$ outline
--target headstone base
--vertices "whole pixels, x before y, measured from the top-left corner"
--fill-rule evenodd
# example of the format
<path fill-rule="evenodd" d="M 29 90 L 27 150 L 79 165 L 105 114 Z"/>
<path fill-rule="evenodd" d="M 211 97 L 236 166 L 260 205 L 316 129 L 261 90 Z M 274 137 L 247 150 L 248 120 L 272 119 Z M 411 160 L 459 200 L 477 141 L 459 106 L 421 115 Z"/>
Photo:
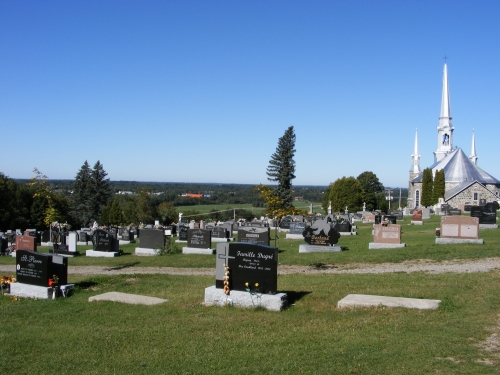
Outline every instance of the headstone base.
<path fill-rule="evenodd" d="M 337 308 L 354 307 L 369 307 L 383 305 L 381 306 L 394 307 L 414 308 L 419 309 L 437 309 L 441 301 L 440 300 L 420 299 L 413 298 L 393 297 L 372 295 L 350 294 L 338 301 Z"/>
<path fill-rule="evenodd" d="M 385 249 L 398 248 L 402 248 L 406 246 L 405 243 L 398 244 L 390 243 L 380 243 L 370 242 L 369 245 L 369 249 Z"/>
<path fill-rule="evenodd" d="M 119 244 L 122 245 L 130 244 L 131 243 L 135 243 L 135 239 L 134 241 L 124 240 L 119 240 Z"/>
<path fill-rule="evenodd" d="M 303 240 L 304 238 L 304 236 L 300 234 L 291 234 L 287 233 L 286 235 L 286 239 L 298 239 Z"/>
<path fill-rule="evenodd" d="M 222 242 L 230 242 L 234 241 L 234 238 L 216 238 L 212 237 L 211 240 L 213 242 L 219 243 Z"/>
<path fill-rule="evenodd" d="M 187 243 L 187 240 L 175 240 L 175 243 Z"/>
<path fill-rule="evenodd" d="M 436 238 L 435 241 L 436 244 L 462 244 L 466 243 L 475 244 L 483 244 L 485 240 L 481 239 L 471 239 L 451 238 Z"/>
<path fill-rule="evenodd" d="M 329 246 L 311 245 L 307 245 L 303 244 L 299 246 L 299 253 L 323 252 L 340 252 L 343 250 L 341 246 Z"/>
<path fill-rule="evenodd" d="M 338 233 L 342 236 L 346 236 L 357 235 L 357 232 L 340 232 Z"/>
<path fill-rule="evenodd" d="M 479 224 L 479 229 L 498 229 L 498 224 Z"/>
<path fill-rule="evenodd" d="M 136 247 L 135 250 L 135 255 L 146 256 L 154 256 L 158 255 L 158 250 L 156 249 L 148 248 L 144 248 Z"/>
<path fill-rule="evenodd" d="M 199 248 L 187 247 L 183 247 L 182 249 L 182 253 L 185 254 L 198 254 L 211 255 L 215 254 L 215 249 L 207 249 Z"/>
<path fill-rule="evenodd" d="M 51 249 L 49 249 L 49 253 L 59 255 L 66 257 L 71 257 L 80 256 L 81 254 L 77 251 L 62 251 Z"/>
<path fill-rule="evenodd" d="M 291 230 L 287 228 L 288 229 L 282 228 L 278 228 L 278 232 L 288 232 Z"/>
<path fill-rule="evenodd" d="M 110 252 L 100 251 L 90 250 L 86 250 L 86 256 L 89 257 L 114 257 L 119 256 L 119 253 L 117 252 Z"/>
<path fill-rule="evenodd" d="M 271 311 L 282 311 L 288 304 L 288 295 L 285 293 L 278 293 L 273 295 L 269 294 L 264 294 L 259 297 L 256 295 L 252 295 L 248 292 L 236 291 L 231 291 L 229 297 L 224 293 L 222 289 L 217 289 L 215 285 L 205 288 L 205 299 L 204 301 L 205 305 L 219 305 L 223 306 L 226 304 L 232 305 L 238 307 L 250 308 L 255 307 L 262 307 Z"/>
<path fill-rule="evenodd" d="M 55 297 L 65 297 L 70 295 L 73 288 L 74 284 L 62 285 L 57 289 L 55 295 L 52 287 L 45 287 L 39 286 L 16 282 L 10 284 L 10 295 L 13 295 L 26 298 L 52 299 Z"/>
<path fill-rule="evenodd" d="M 155 305 L 163 303 L 169 301 L 161 298 L 139 295 L 117 292 L 109 292 L 91 297 L 89 297 L 88 302 L 99 301 L 108 301 L 125 303 L 130 304 Z"/>
<path fill-rule="evenodd" d="M 414 225 L 423 225 L 423 221 L 413 221 L 412 219 L 411 224 Z"/>
<path fill-rule="evenodd" d="M 78 241 L 77 244 L 77 246 L 91 246 L 92 244 L 92 242 L 91 241 L 85 242 L 87 241 Z"/>
<path fill-rule="evenodd" d="M 46 246 L 51 247 L 53 246 L 53 242 L 41 242 L 41 246 Z"/>

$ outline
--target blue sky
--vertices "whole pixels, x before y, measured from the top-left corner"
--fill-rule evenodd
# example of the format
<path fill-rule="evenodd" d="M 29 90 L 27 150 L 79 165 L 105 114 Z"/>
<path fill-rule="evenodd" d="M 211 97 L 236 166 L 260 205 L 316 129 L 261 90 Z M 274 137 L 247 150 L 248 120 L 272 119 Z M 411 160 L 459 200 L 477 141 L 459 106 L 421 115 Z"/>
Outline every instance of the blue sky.
<path fill-rule="evenodd" d="M 296 132 L 296 185 L 326 185 L 342 177 L 373 171 L 385 186 L 407 187 L 415 131 L 418 127 L 422 169 L 431 165 L 436 147 L 444 58 L 448 56 L 449 86 L 455 145 L 470 153 L 472 128 L 475 132 L 479 167 L 500 179 L 499 147 L 500 99 L 500 1 L 274 1 L 28 1 L 0 0 L 0 112 L 1 146 L 0 171 L 12 178 L 30 178 L 34 166 L 53 179 L 73 179 L 86 159 L 91 166 L 99 159 L 111 180 L 242 183 L 249 184 L 267 183 L 266 169 L 279 139 L 291 124 Z"/>

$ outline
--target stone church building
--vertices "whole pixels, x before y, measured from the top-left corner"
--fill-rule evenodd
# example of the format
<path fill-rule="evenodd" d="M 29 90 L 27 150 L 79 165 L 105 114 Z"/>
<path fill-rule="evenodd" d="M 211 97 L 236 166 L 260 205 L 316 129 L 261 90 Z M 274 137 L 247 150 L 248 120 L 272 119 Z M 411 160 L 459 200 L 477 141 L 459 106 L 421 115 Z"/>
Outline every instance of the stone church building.
<path fill-rule="evenodd" d="M 500 200 L 500 181 L 481 169 L 477 164 L 477 158 L 475 146 L 474 131 L 472 135 L 471 153 L 467 157 L 463 150 L 457 147 L 453 147 L 453 127 L 449 100 L 447 67 L 446 62 L 444 66 L 441 109 L 437 131 L 437 147 L 434 153 L 434 164 L 430 166 L 434 177 L 437 170 L 445 170 L 445 193 L 444 202 L 454 207 L 463 204 L 478 205 L 480 199 L 484 199 L 488 202 Z M 415 137 L 414 151 L 412 155 L 412 165 L 410 170 L 407 208 L 413 209 L 420 206 L 423 172 L 420 167 L 420 156 L 418 152 L 418 136 L 416 132 Z"/>

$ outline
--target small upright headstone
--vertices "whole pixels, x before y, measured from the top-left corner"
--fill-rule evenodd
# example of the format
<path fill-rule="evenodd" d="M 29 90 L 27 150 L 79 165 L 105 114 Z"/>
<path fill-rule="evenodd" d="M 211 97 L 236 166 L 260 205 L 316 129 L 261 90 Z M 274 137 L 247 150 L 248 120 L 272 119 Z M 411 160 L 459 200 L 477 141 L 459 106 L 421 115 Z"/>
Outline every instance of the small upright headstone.
<path fill-rule="evenodd" d="M 188 231 L 187 246 L 182 249 L 182 254 L 205 254 L 209 255 L 214 254 L 215 250 L 211 248 L 211 230 L 205 229 L 189 229 Z"/>
<path fill-rule="evenodd" d="M 114 257 L 119 255 L 119 243 L 117 239 L 110 233 L 102 229 L 96 229 L 93 234 L 92 238 L 93 248 L 92 250 L 86 250 L 86 257 Z"/>
<path fill-rule="evenodd" d="M 270 227 L 238 227 L 238 242 L 260 244 L 268 246 L 270 245 Z"/>
<path fill-rule="evenodd" d="M 369 244 L 369 249 L 377 249 L 394 248 L 398 248 L 405 247 L 405 243 L 401 243 L 401 225 L 397 224 L 375 224 L 374 227 L 374 241 Z"/>
<path fill-rule="evenodd" d="M 16 250 L 27 250 L 36 252 L 37 251 L 37 247 L 36 240 L 34 237 L 27 235 L 17 235 L 15 239 L 16 243 Z"/>
<path fill-rule="evenodd" d="M 342 246 L 333 246 L 338 242 L 340 235 L 337 230 L 335 230 L 326 219 L 324 219 L 315 221 L 308 227 L 304 230 L 303 235 L 305 242 L 306 240 L 307 245 L 299 245 L 299 253 L 320 252 L 337 252 L 342 251 Z"/>
<path fill-rule="evenodd" d="M 147 228 L 149 229 L 140 229 L 141 236 L 139 242 L 139 246 L 135 250 L 135 255 L 157 255 L 160 251 L 164 249 L 166 241 L 166 237 L 163 229 Z"/>
<path fill-rule="evenodd" d="M 286 234 L 286 239 L 303 239 L 303 233 L 306 228 L 306 222 L 293 222 L 290 224 L 290 228 L 289 233 Z"/>
<path fill-rule="evenodd" d="M 421 225 L 423 224 L 423 220 L 422 209 L 416 208 L 413 212 L 411 220 L 411 224 L 417 225 Z"/>

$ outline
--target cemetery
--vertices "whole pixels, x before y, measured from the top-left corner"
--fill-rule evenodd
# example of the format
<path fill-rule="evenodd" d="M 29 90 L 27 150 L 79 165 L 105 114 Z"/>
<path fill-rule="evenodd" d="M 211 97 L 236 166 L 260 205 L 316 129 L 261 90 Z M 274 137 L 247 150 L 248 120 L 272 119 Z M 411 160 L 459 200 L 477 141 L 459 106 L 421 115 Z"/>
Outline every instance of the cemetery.
<path fill-rule="evenodd" d="M 212 362 L 219 351 L 208 351 L 210 340 L 206 335 L 225 321 L 245 320 L 254 323 L 237 329 L 231 336 L 232 345 L 245 345 L 245 336 L 254 335 L 253 344 L 262 350 L 272 338 L 285 337 L 294 342 L 290 335 L 292 327 L 299 327 L 301 340 L 306 340 L 313 326 L 327 331 L 324 341 L 308 343 L 313 351 L 325 346 L 341 355 L 354 356 L 356 346 L 369 344 L 381 351 L 388 344 L 399 358 L 407 348 L 423 336 L 443 343 L 441 356 L 446 356 L 447 347 L 453 347 L 453 357 L 462 358 L 472 351 L 467 339 L 459 346 L 451 344 L 456 336 L 474 337 L 479 343 L 488 333 L 474 328 L 478 322 L 494 322 L 498 311 L 491 302 L 497 300 L 495 273 L 446 274 L 394 273 L 355 276 L 348 273 L 330 274 L 329 270 L 367 262 L 371 264 L 409 262 L 425 259 L 441 262 L 459 258 L 489 258 L 497 256 L 500 240 L 497 230 L 480 228 L 477 214 L 458 215 L 430 215 L 423 225 L 411 225 L 413 216 L 380 215 L 380 221 L 357 222 L 357 236 L 341 236 L 334 228 L 334 224 L 322 219 L 291 225 L 287 232 L 256 225 L 239 227 L 235 241 L 219 242 L 209 240 L 214 228 L 186 230 L 186 242 L 177 242 L 182 231 L 173 236 L 162 229 L 142 228 L 134 243 L 120 244 L 111 231 L 95 230 L 89 242 L 93 252 L 112 253 L 121 252 L 120 256 L 94 258 L 84 255 L 90 245 L 78 244 L 79 257 L 64 257 L 50 252 L 51 247 L 38 245 L 34 236 L 16 235 L 19 248 L 15 257 L 0 257 L 0 269 L 7 267 L 0 308 L 16 314 L 21 320 L 28 318 L 29 311 L 46 310 L 49 316 L 41 315 L 22 335 L 29 335 L 50 323 L 51 315 L 58 316 L 78 307 L 86 318 L 72 317 L 71 323 L 55 326 L 45 337 L 65 336 L 68 329 L 106 348 L 105 333 L 93 329 L 96 319 L 103 324 L 113 324 L 119 329 L 110 338 L 142 358 L 142 362 L 155 373 L 161 365 L 149 352 L 127 342 L 129 330 L 147 332 L 148 340 L 160 340 L 164 349 L 172 339 L 180 352 L 168 365 L 174 372 L 192 368 L 184 353 L 187 345 Z M 439 241 L 451 239 L 457 219 L 459 235 L 483 238 L 483 244 L 455 243 L 452 249 L 441 252 L 434 249 L 444 249 Z M 423 346 L 418 349 L 419 363 L 404 360 L 405 366 L 420 371 L 434 366 L 435 353 Z M 107 269 L 132 270 L 132 273 L 95 276 L 72 273 L 72 267 L 94 268 L 98 265 Z M 103 361 L 124 372 L 133 365 L 128 357 L 118 354 Z M 285 369 L 307 360 L 298 343 L 286 348 L 297 360 L 281 362 Z M 155 249 L 168 243 L 172 245 L 172 252 L 162 256 L 140 256 L 137 249 Z M 178 267 L 189 271 L 182 276 L 148 273 L 150 268 Z M 415 333 L 402 335 L 391 332 L 394 320 L 415 326 Z M 16 259 L 32 253 L 43 267 L 32 268 Z M 356 333 L 344 327 L 371 318 L 377 326 L 365 325 Z M 132 317 L 140 311 L 151 311 L 142 315 L 140 327 L 131 321 L 121 322 L 120 316 Z M 199 331 L 196 342 L 186 341 L 183 325 Z M 86 351 L 77 340 L 68 340 L 64 346 L 70 351 Z M 63 373 L 65 366 L 77 365 L 73 357 L 63 353 L 64 364 L 56 365 Z M 383 252 L 371 250 L 372 243 L 379 245 L 402 245 Z M 284 354 L 284 348 L 274 345 L 269 356 L 274 360 Z M 197 248 L 201 250 L 214 249 L 211 254 L 185 252 L 184 247 Z M 385 345 L 370 341 L 383 330 L 386 338 Z M 370 356 L 360 365 L 367 370 L 371 368 L 374 357 Z M 228 354 L 222 363 L 239 362 L 235 354 Z M 258 322 L 263 320 L 274 326 L 272 333 Z M 441 324 L 443 314 L 458 324 Z M 36 362 L 40 372 L 48 372 L 48 365 Z M 303 268 L 306 273 L 287 273 L 295 267 Z M 465 291 L 459 287 L 463 282 L 474 287 Z M 16 328 L 8 326 L 6 333 L 10 338 Z M 435 227 L 443 228 L 440 237 L 436 237 Z M 303 252 L 305 245 L 320 250 Z M 468 302 L 479 296 L 481 300 L 472 305 Z M 157 316 L 170 317 L 158 323 Z M 198 270 L 206 270 L 207 274 L 197 275 Z M 100 312 L 104 307 L 108 313 L 103 317 Z M 161 332 L 169 332 L 167 342 Z M 471 228 L 471 220 L 477 223 L 476 229 Z M 301 231 L 300 237 L 288 237 Z M 225 294 L 225 280 L 230 294 Z M 60 301 L 54 306 L 53 297 Z M 431 330 L 428 325 L 441 328 Z"/>

